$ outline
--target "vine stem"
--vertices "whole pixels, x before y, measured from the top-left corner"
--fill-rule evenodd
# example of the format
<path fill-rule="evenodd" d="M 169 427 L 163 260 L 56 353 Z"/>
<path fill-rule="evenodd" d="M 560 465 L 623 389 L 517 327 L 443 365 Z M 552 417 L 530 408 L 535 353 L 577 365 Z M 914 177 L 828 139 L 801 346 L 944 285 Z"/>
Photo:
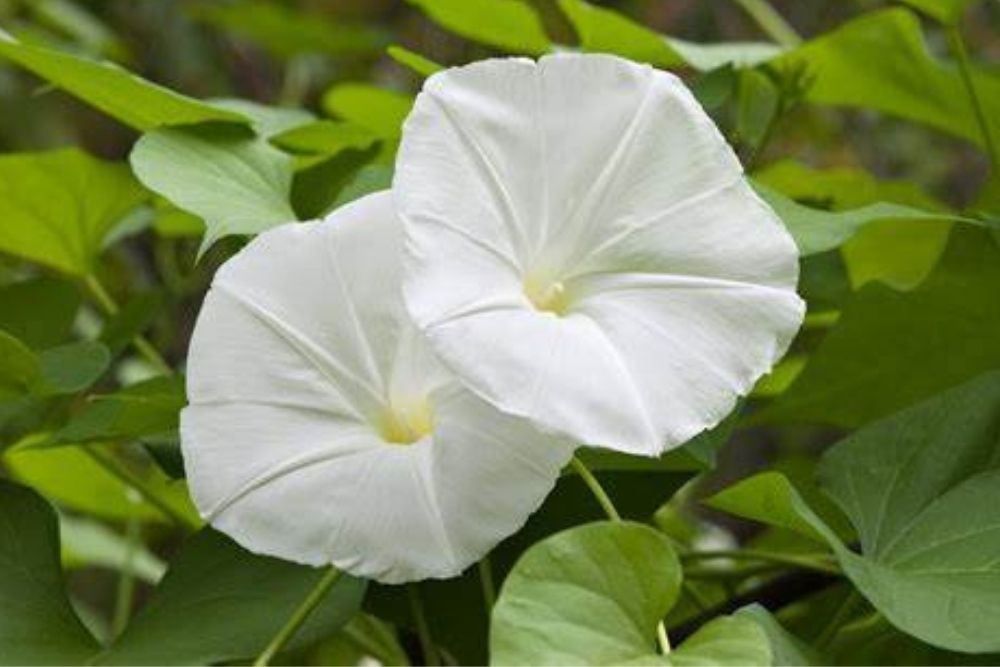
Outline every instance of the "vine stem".
<path fill-rule="evenodd" d="M 256 667 L 268 665 L 273 658 L 284 649 L 291 640 L 341 577 L 342 572 L 336 568 L 330 567 L 269 643 L 253 664 Z"/>
<path fill-rule="evenodd" d="M 802 43 L 802 39 L 794 29 L 766 0 L 734 0 L 760 27 L 764 32 L 776 42 L 784 47 L 793 48 L 798 46 Z"/>
<path fill-rule="evenodd" d="M 140 526 L 139 521 L 134 515 L 128 519 L 126 526 L 126 550 L 120 572 L 111 626 L 112 630 L 111 635 L 114 639 L 119 637 L 127 625 L 130 616 L 135 586 L 134 565 L 140 537 L 139 530 Z"/>
<path fill-rule="evenodd" d="M 112 475 L 140 494 L 147 501 L 163 514 L 180 526 L 190 530 L 197 530 L 200 526 L 189 517 L 179 511 L 145 480 L 139 476 L 117 457 L 105 450 L 108 445 L 85 445 L 81 448 L 93 461 Z"/>
<path fill-rule="evenodd" d="M 979 94 L 974 81 L 968 52 L 960 31 L 957 25 L 949 25 L 946 30 L 949 44 L 958 64 L 960 73 L 975 116 L 984 140 L 985 146 L 989 155 L 994 173 L 1000 173 L 1000 152 L 994 138 Z"/>
<path fill-rule="evenodd" d="M 484 556 L 478 563 L 477 566 L 485 604 L 487 609 L 487 614 L 494 607 L 496 599 L 496 591 L 492 571 L 491 563 L 488 556 Z"/>
<path fill-rule="evenodd" d="M 611 521 L 622 522 L 621 516 L 614 505 L 611 499 L 598 480 L 582 461 L 574 455 L 570 461 L 570 466 L 580 476 Z M 661 620 L 657 625 L 656 634 L 661 653 L 665 655 L 671 652 L 671 645 L 664 625 Z"/>
<path fill-rule="evenodd" d="M 784 554 L 748 549 L 741 550 L 725 550 L 693 552 L 681 555 L 682 561 L 692 561 L 722 559 L 759 561 L 815 571 L 827 574 L 840 574 L 839 568 L 834 565 L 822 562 L 826 554 L 810 555 L 802 555 Z"/>
<path fill-rule="evenodd" d="M 117 303 L 94 274 L 88 274 L 83 281 L 87 292 L 108 317 L 116 315 L 120 309 Z M 133 347 L 141 354 L 163 375 L 173 375 L 173 370 L 151 343 L 143 336 L 137 334 L 132 340 Z"/>
<path fill-rule="evenodd" d="M 424 611 L 422 601 L 416 583 L 409 583 L 407 589 L 413 619 L 417 632 L 425 664 L 429 667 L 437 667 L 440 662 Z"/>

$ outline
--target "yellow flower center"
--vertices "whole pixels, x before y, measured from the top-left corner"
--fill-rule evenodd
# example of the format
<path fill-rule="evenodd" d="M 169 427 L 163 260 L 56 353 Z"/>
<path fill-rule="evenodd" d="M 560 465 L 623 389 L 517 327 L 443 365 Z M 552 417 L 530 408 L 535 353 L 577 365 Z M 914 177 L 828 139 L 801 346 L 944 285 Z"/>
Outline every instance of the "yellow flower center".
<path fill-rule="evenodd" d="M 569 309 L 569 298 L 563 282 L 557 281 L 539 280 L 529 275 L 524 282 L 524 293 L 537 310 L 550 312 L 556 315 L 563 315 Z"/>
<path fill-rule="evenodd" d="M 381 416 L 378 426 L 383 439 L 389 443 L 399 445 L 410 445 L 433 432 L 433 413 L 429 403 L 425 397 L 412 400 L 398 401 L 387 407 Z"/>

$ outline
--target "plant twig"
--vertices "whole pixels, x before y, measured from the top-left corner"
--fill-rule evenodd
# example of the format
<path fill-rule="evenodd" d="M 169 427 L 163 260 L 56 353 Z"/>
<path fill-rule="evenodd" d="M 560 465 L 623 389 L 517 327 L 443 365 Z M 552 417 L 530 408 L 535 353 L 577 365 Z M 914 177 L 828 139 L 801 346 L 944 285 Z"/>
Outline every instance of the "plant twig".
<path fill-rule="evenodd" d="M 118 313 L 120 309 L 118 305 L 110 294 L 93 274 L 89 274 L 84 279 L 84 285 L 88 293 L 101 309 L 109 316 L 113 316 Z M 132 344 L 139 353 L 143 355 L 156 370 L 164 375 L 171 375 L 174 371 L 151 343 L 143 335 L 136 335 L 132 340 Z"/>
<path fill-rule="evenodd" d="M 252 664 L 256 667 L 268 665 L 273 658 L 284 649 L 291 640 L 341 577 L 341 571 L 335 568 L 330 567 L 270 642 L 264 650 Z"/>
<path fill-rule="evenodd" d="M 764 32 L 776 42 L 784 47 L 793 48 L 799 46 L 802 42 L 802 38 L 786 20 L 765 0 L 734 0 L 758 25 Z"/>
<path fill-rule="evenodd" d="M 946 30 L 950 47 L 955 57 L 974 114 L 984 141 L 985 147 L 989 155 L 994 173 L 1000 173 L 1000 151 L 993 136 L 983 104 L 973 78 L 972 68 L 967 50 L 959 28 L 955 25 L 951 25 Z"/>
<path fill-rule="evenodd" d="M 825 554 L 786 554 L 747 549 L 740 550 L 725 550 L 692 552 L 681 555 L 682 562 L 688 562 L 706 560 L 725 559 L 743 561 L 756 561 L 831 574 L 839 574 L 841 569 L 827 561 L 829 557 Z"/>
<path fill-rule="evenodd" d="M 164 515 L 181 527 L 191 530 L 197 530 L 201 526 L 176 508 L 145 480 L 138 475 L 127 465 L 116 456 L 107 450 L 108 445 L 85 445 L 80 448 L 97 464 L 118 479 L 137 492 L 149 503 Z"/>
<path fill-rule="evenodd" d="M 418 635 L 425 664 L 431 667 L 438 667 L 440 661 L 427 621 L 418 589 L 416 583 L 409 583 L 407 588 L 414 624 Z"/>

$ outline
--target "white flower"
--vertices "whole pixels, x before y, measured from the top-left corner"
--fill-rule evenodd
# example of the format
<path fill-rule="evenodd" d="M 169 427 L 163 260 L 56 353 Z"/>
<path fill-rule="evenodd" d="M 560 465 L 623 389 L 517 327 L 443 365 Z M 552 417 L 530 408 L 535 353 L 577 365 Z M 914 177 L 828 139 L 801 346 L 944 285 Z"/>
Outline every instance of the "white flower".
<path fill-rule="evenodd" d="M 571 443 L 543 437 L 525 421 L 505 416 L 461 387 L 435 362 L 405 314 L 399 292 L 402 232 L 388 193 L 377 193 L 336 211 L 324 222 L 285 225 L 261 235 L 219 270 L 198 319 L 188 361 L 189 406 L 182 413 L 182 444 L 188 478 L 196 504 L 207 520 L 250 550 L 312 565 L 330 563 L 353 574 L 391 583 L 457 574 L 521 525 L 547 494 L 572 451 Z"/>
<path fill-rule="evenodd" d="M 719 421 L 785 351 L 802 320 L 804 306 L 795 291 L 798 274 L 796 246 L 773 212 L 750 190 L 734 153 L 687 89 L 675 76 L 611 56 L 558 54 L 538 60 L 498 59 L 447 70 L 428 79 L 404 128 L 393 191 L 406 234 L 404 296 L 409 311 L 444 363 L 473 391 L 501 409 L 586 443 L 651 455 L 680 444 Z"/>

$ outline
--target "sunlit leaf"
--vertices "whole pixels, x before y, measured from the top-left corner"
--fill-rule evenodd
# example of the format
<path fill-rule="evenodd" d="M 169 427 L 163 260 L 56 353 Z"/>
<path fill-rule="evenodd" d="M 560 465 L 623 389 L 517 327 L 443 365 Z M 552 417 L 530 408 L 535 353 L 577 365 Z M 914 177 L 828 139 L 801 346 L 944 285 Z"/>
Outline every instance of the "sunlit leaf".
<path fill-rule="evenodd" d="M 252 127 L 257 134 L 265 138 L 269 138 L 273 136 L 307 124 L 315 120 L 313 114 L 302 109 L 268 106 L 247 100 L 232 98 L 210 100 L 213 105 L 242 115 L 249 119 Z"/>
<path fill-rule="evenodd" d="M 240 115 L 185 96 L 141 78 L 111 63 L 97 62 L 63 52 L 19 42 L 0 33 L 0 56 L 10 60 L 131 127 L 143 131 L 167 125 L 179 125 L 216 121 L 246 123 L 245 119 Z"/>
<path fill-rule="evenodd" d="M 527 550 L 507 577 L 493 613 L 490 637 L 491 664 L 509 665 L 578 664 L 583 665 L 620 664 L 652 654 L 657 625 L 678 597 L 681 575 L 679 562 L 665 535 L 641 524 L 601 522 L 583 525 L 552 536 Z"/>
<path fill-rule="evenodd" d="M 726 65 L 741 67 L 756 65 L 771 59 L 781 52 L 781 48 L 775 44 L 752 42 L 728 42 L 705 44 L 688 41 L 662 35 L 615 11 L 580 0 L 559 0 L 559 5 L 575 29 L 582 48 L 587 51 L 610 53 L 665 68 L 689 65 L 701 71 L 713 70 Z"/>
<path fill-rule="evenodd" d="M 51 507 L 34 491 L 0 478 L 0 568 L 0 664 L 8 665 L 59 664 L 82 664 L 99 649 L 97 643 L 85 628 L 73 610 L 67 595 L 59 558 L 59 530 L 56 516 Z"/>
<path fill-rule="evenodd" d="M 136 616 L 122 636 L 91 664 L 209 664 L 253 658 L 260 653 L 324 574 L 322 570 L 250 553 L 226 537 L 210 529 L 204 529 L 187 542 L 147 604 Z M 344 574 L 292 640 L 289 649 L 305 646 L 340 628 L 358 611 L 367 583 Z"/>
<path fill-rule="evenodd" d="M 45 448 L 31 448 L 17 447 L 4 452 L 1 460 L 12 477 L 30 485 L 61 507 L 113 520 L 121 520 L 133 518 L 164 523 L 169 521 L 161 512 L 146 502 L 116 476 L 97 463 L 79 447 Z M 193 524 L 199 522 L 183 484 L 173 482 L 153 467 L 137 467 L 136 471 L 141 478 L 170 502 L 171 506 L 179 513 L 190 517 Z"/>
<path fill-rule="evenodd" d="M 131 209 L 145 199 L 146 194 L 124 165 L 105 162 L 74 148 L 40 153 L 9 154 L 0 156 L 0 251 L 54 268 L 72 275 L 81 276 L 90 272 L 110 230 Z"/>
<path fill-rule="evenodd" d="M 412 107 L 413 101 L 411 96 L 367 84 L 357 83 L 347 83 L 337 85 L 327 91 L 322 98 L 322 107 L 328 112 L 368 130 L 380 138 L 391 139 L 398 138 L 401 132 L 402 123 Z"/>
<path fill-rule="evenodd" d="M 808 101 L 820 104 L 870 109 L 931 126 L 943 132 L 977 143 L 984 141 L 958 69 L 931 56 L 925 42 L 918 17 L 907 9 L 889 9 L 863 15 L 783 56 L 774 62 L 778 67 L 803 68 L 814 81 L 807 94 Z M 985 114 L 995 136 L 1000 136 L 1000 79 L 986 71 L 974 70 L 973 77 L 978 91 L 984 102 Z"/>
<path fill-rule="evenodd" d="M 407 0 L 417 6 L 431 19 L 446 29 L 465 38 L 517 54 L 540 55 L 550 50 L 551 44 L 537 15 L 529 3 L 519 0 Z"/>
<path fill-rule="evenodd" d="M 443 66 L 417 53 L 403 47 L 396 45 L 392 45 L 387 48 L 388 55 L 401 64 L 407 67 L 423 77 L 427 77 L 443 69 Z"/>
<path fill-rule="evenodd" d="M 124 536 L 98 521 L 92 519 L 67 515 L 61 515 L 59 519 L 59 530 L 61 538 L 62 563 L 66 568 L 101 567 L 113 570 L 124 570 L 149 584 L 156 584 L 162 576 L 166 568 L 164 562 L 141 544 L 133 544 Z"/>
<path fill-rule="evenodd" d="M 292 159 L 260 139 L 249 137 L 242 132 L 206 127 L 186 129 L 161 129 L 146 134 L 137 142 L 129 159 L 137 176 L 145 185 L 163 196 L 179 207 L 201 217 L 206 222 L 206 232 L 202 244 L 203 250 L 222 237 L 235 234 L 255 234 L 274 226 L 297 220 L 289 202 L 292 178 Z"/>
<path fill-rule="evenodd" d="M 271 139 L 272 143 L 286 150 L 297 153 L 320 155 L 329 157 L 349 149 L 363 150 L 373 145 L 380 138 L 366 127 L 354 123 L 341 121 L 320 120 L 293 128 L 278 134 Z"/>

